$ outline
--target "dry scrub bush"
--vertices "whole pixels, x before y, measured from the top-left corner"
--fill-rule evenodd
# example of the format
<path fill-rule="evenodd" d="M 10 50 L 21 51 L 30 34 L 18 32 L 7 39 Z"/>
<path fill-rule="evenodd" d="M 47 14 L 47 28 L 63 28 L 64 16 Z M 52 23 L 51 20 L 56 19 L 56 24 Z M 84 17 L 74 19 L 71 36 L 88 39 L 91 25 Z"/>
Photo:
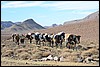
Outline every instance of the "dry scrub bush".
<path fill-rule="evenodd" d="M 27 52 L 28 52 L 28 50 L 24 48 L 20 48 L 22 49 L 18 49 L 17 48 L 16 53 Z"/>
<path fill-rule="evenodd" d="M 52 53 L 50 52 L 43 52 L 42 55 L 44 57 L 46 57 Z"/>
<path fill-rule="evenodd" d="M 19 59 L 26 60 L 31 59 L 31 55 L 29 53 L 25 52 L 17 54 L 19 55 Z"/>
<path fill-rule="evenodd" d="M 80 55 L 81 52 L 73 52 L 72 51 L 71 56 L 75 56 Z"/>
<path fill-rule="evenodd" d="M 46 49 L 40 48 L 38 49 L 41 51 L 46 51 Z"/>
<path fill-rule="evenodd" d="M 65 61 L 70 62 L 76 62 L 77 60 L 77 56 L 69 56 L 65 58 Z"/>
<path fill-rule="evenodd" d="M 94 59 L 99 58 L 99 54 L 97 55 L 93 55 L 92 58 Z"/>
<path fill-rule="evenodd" d="M 32 45 L 28 44 L 27 44 L 26 43 L 25 48 L 29 47 L 27 48 L 33 48 L 34 50 L 35 46 L 36 45 L 30 44 Z"/>
<path fill-rule="evenodd" d="M 69 53 L 73 52 L 73 50 L 64 48 L 62 51 L 63 52 L 69 52 Z"/>
<path fill-rule="evenodd" d="M 44 46 L 40 48 L 51 51 L 52 49 L 53 48 L 46 46 Z"/>
<path fill-rule="evenodd" d="M 70 56 L 71 53 L 67 52 L 63 52 L 59 55 L 65 57 L 65 58 L 69 56 Z"/>
<path fill-rule="evenodd" d="M 5 46 L 6 47 L 1 48 L 1 54 L 3 54 L 8 50 L 12 50 L 12 49 Z"/>
<path fill-rule="evenodd" d="M 33 55 L 34 54 L 40 50 L 33 49 L 35 50 L 32 50 Z"/>
<path fill-rule="evenodd" d="M 6 50 L 6 51 L 2 53 L 2 57 L 10 57 L 14 55 L 14 51 L 12 50 Z"/>
<path fill-rule="evenodd" d="M 42 58 L 42 52 L 37 52 L 34 54 L 32 54 L 32 59 L 38 59 Z"/>
<path fill-rule="evenodd" d="M 97 49 L 94 48 L 89 50 L 92 54 L 96 55 L 100 53 L 99 52 Z"/>
<path fill-rule="evenodd" d="M 89 56 L 90 55 L 98 55 L 99 53 L 100 52 L 96 49 L 93 48 L 86 51 L 83 51 L 81 55 L 82 56 L 86 57 L 85 58 Z"/>

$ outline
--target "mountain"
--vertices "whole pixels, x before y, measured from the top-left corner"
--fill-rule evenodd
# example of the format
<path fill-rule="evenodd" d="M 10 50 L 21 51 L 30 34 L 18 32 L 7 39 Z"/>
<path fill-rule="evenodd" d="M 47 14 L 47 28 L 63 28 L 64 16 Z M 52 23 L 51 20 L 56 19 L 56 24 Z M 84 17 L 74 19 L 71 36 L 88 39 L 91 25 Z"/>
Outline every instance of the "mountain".
<path fill-rule="evenodd" d="M 53 24 L 50 26 L 44 26 L 44 28 L 50 28 L 60 26 L 62 24 L 57 25 L 59 24 Z"/>
<path fill-rule="evenodd" d="M 98 11 L 96 12 L 95 12 L 91 14 L 84 18 L 82 18 L 86 20 L 90 20 L 93 19 L 91 20 L 99 19 L 99 11 Z"/>
<path fill-rule="evenodd" d="M 90 20 L 91 21 L 92 20 L 99 19 L 99 11 L 95 12 L 89 15 L 82 19 L 80 19 L 69 21 L 64 22 L 64 25 L 68 24 L 77 23 L 88 21 Z"/>
<path fill-rule="evenodd" d="M 28 19 L 24 21 L 21 25 L 22 26 L 28 30 L 35 29 L 33 30 L 38 29 L 45 29 L 45 28 L 38 24 L 32 19 Z"/>
<path fill-rule="evenodd" d="M 89 15 L 82 19 L 72 21 L 72 23 L 70 20 L 70 24 L 66 23 L 63 24 L 63 25 L 51 28 L 49 28 L 45 30 L 39 30 L 39 32 L 40 32 L 54 33 L 55 34 L 61 31 L 65 31 L 63 32 L 73 34 L 77 34 L 81 35 L 81 41 L 86 41 L 84 42 L 92 41 L 99 42 L 99 11 L 98 11 L 96 12 L 95 12 Z M 67 20 L 66 22 L 68 22 Z"/>
<path fill-rule="evenodd" d="M 3 29 L 8 28 L 15 24 L 16 23 L 14 23 L 10 21 L 1 21 L 1 30 L 5 30 Z"/>
<path fill-rule="evenodd" d="M 52 28 L 53 27 L 59 26 L 56 24 L 52 24 Z"/>
<path fill-rule="evenodd" d="M 13 25 L 10 27 L 3 30 L 2 32 L 10 32 L 8 33 L 13 32 L 24 32 L 32 30 L 42 29 L 46 29 L 45 28 L 38 24 L 32 19 L 28 19 L 22 22 L 18 22 L 18 23 Z"/>
<path fill-rule="evenodd" d="M 21 24 L 21 22 L 15 22 L 15 24 Z"/>
<path fill-rule="evenodd" d="M 73 20 L 64 22 L 63 25 L 69 24 L 78 23 L 83 19 L 76 19 L 78 20 Z"/>

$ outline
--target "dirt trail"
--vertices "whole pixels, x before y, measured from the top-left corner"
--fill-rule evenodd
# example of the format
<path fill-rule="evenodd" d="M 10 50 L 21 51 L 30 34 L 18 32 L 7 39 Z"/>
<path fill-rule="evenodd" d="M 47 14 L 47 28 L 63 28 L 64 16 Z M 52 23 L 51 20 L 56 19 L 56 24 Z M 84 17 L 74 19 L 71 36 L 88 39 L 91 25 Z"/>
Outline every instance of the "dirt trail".
<path fill-rule="evenodd" d="M 86 64 L 82 63 L 68 62 L 62 62 L 48 61 L 41 61 L 43 62 L 38 61 L 36 62 L 28 60 L 16 60 L 8 58 L 1 58 L 1 66 L 98 66 L 98 64 Z"/>

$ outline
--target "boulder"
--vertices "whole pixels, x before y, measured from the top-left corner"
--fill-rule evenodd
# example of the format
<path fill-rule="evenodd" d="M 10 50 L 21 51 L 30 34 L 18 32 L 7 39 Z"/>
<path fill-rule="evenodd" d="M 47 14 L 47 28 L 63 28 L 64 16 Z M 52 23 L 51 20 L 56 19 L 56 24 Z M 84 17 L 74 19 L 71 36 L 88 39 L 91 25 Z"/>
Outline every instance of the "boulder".
<path fill-rule="evenodd" d="M 58 57 L 56 55 L 54 58 L 54 61 L 58 61 Z"/>
<path fill-rule="evenodd" d="M 62 55 L 60 58 L 61 63 L 62 62 L 64 61 L 64 57 Z"/>
<path fill-rule="evenodd" d="M 47 60 L 53 60 L 52 54 L 51 56 L 50 54 L 47 58 Z"/>

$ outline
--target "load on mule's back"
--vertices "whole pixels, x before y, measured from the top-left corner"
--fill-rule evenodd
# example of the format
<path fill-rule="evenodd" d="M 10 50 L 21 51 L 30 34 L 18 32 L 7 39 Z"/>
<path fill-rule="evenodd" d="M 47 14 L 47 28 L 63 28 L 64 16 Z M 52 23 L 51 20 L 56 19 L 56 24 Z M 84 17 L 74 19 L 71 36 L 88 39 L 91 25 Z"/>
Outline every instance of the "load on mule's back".
<path fill-rule="evenodd" d="M 31 33 L 27 33 L 26 38 L 30 39 Z"/>
<path fill-rule="evenodd" d="M 29 41 L 30 39 L 30 43 L 32 43 L 32 38 L 33 40 L 32 34 L 30 32 L 26 35 L 26 39 L 27 37 Z"/>

